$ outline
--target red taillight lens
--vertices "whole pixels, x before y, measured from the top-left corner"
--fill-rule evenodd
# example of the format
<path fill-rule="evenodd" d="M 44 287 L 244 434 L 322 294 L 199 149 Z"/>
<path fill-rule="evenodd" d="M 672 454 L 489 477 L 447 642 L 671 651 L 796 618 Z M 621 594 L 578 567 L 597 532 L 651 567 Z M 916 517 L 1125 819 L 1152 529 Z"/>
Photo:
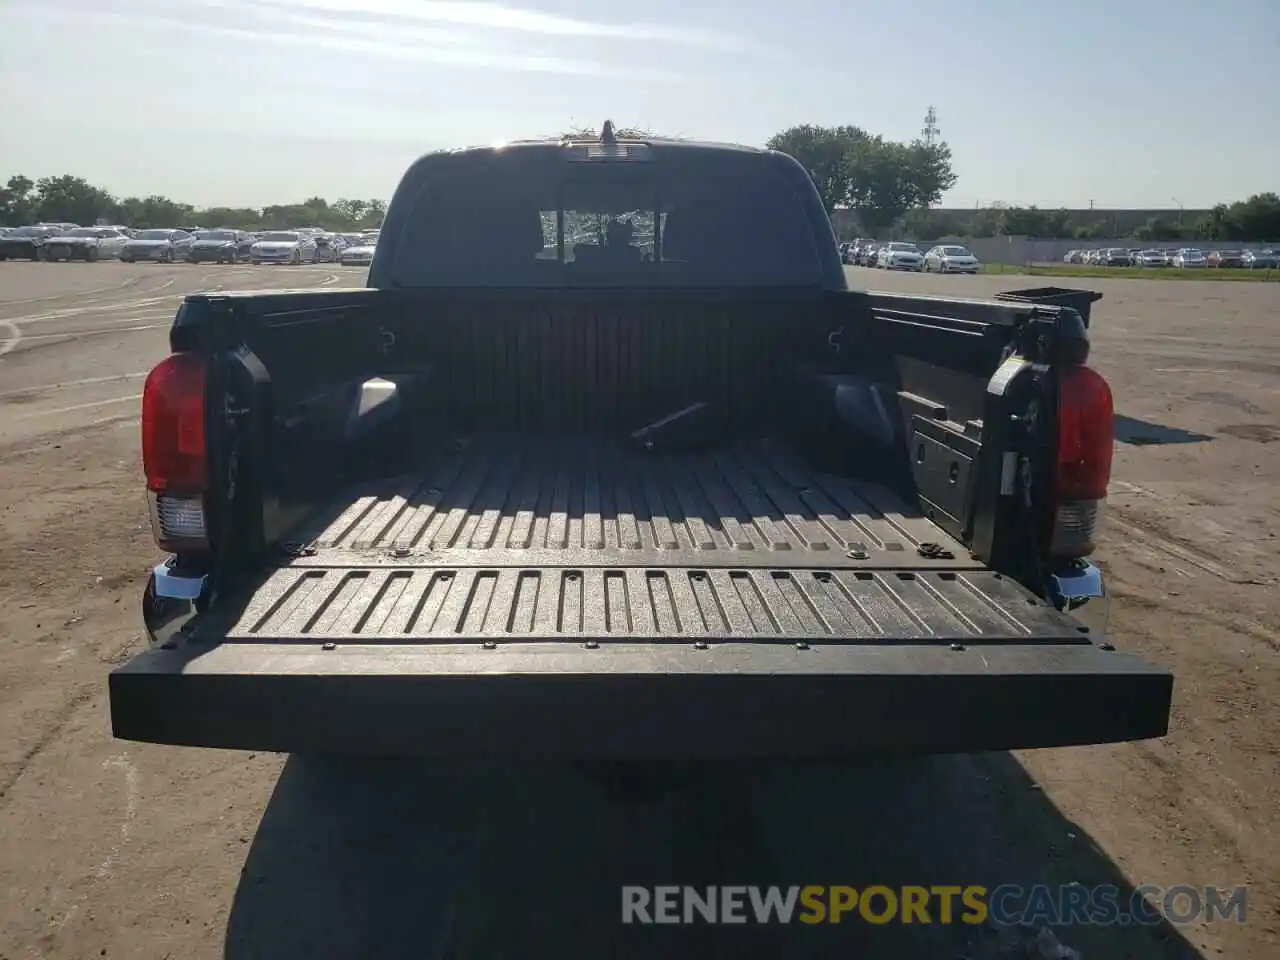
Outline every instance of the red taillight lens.
<path fill-rule="evenodd" d="M 1110 478 L 1114 447 L 1114 408 L 1111 390 L 1106 380 L 1093 369 L 1082 365 L 1070 365 L 1061 369 L 1059 388 L 1057 464 L 1054 483 L 1054 518 L 1050 552 L 1056 558 L 1088 556 L 1093 550 L 1097 523 Z"/>
<path fill-rule="evenodd" d="M 206 489 L 205 402 L 206 377 L 204 360 L 193 354 L 180 353 L 169 356 L 153 369 L 145 382 L 142 404 L 142 439 L 143 461 L 148 490 L 154 493 L 179 495 L 201 493 Z"/>

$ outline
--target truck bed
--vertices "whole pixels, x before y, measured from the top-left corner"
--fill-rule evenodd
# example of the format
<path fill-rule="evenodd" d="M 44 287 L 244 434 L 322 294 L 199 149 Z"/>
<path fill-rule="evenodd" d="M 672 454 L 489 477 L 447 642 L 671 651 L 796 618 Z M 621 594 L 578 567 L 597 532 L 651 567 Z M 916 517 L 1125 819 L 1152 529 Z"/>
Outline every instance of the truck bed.
<path fill-rule="evenodd" d="M 301 530 L 296 550 L 253 588 L 199 616 L 181 645 L 153 648 L 111 674 L 115 734 L 131 739 L 221 747 L 503 758 L 609 758 L 824 757 L 887 751 L 992 749 L 1102 742 L 1161 735 L 1167 722 L 1170 677 L 1099 643 L 1079 623 L 983 565 L 888 489 L 818 472 L 783 445 L 761 440 L 699 452 L 655 452 L 609 440 L 485 436 L 457 441 L 414 475 L 355 488 Z"/>
<path fill-rule="evenodd" d="M 308 549 L 268 578 L 233 623 L 220 626 L 228 639 L 318 639 L 482 637 L 530 640 L 571 636 L 625 637 L 884 638 L 1024 638 L 1077 632 L 1050 608 L 1029 604 L 1025 592 L 971 560 L 963 547 L 885 488 L 815 472 L 784 446 L 764 440 L 708 453 L 655 454 L 604 439 L 534 441 L 490 436 L 459 440 L 416 475 L 355 490 L 320 516 L 301 537 Z"/>

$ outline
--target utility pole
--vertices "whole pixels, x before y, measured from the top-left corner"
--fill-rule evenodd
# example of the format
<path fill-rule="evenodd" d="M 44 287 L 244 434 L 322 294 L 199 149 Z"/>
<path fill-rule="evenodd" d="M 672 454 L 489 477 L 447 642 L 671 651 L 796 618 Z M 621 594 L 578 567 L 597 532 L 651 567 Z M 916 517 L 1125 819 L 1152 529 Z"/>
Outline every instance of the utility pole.
<path fill-rule="evenodd" d="M 1182 202 L 1175 197 L 1172 198 L 1178 208 L 1178 226 L 1181 227 L 1183 223 L 1184 208 Z"/>

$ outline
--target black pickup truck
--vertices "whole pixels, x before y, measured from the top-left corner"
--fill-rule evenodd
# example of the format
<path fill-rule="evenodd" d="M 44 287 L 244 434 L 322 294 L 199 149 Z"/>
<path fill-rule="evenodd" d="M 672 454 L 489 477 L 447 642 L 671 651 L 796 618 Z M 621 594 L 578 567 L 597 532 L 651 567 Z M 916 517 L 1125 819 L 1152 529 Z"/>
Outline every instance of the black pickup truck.
<path fill-rule="evenodd" d="M 1114 648 L 1077 615 L 1106 602 L 1099 571 L 1088 561 L 1112 463 L 1113 413 L 1109 386 L 1088 364 L 1088 334 L 1077 311 L 1033 304 L 850 291 L 830 223 L 807 172 L 788 156 L 750 148 L 604 137 L 429 154 L 410 168 L 393 197 L 365 288 L 188 296 L 171 327 L 171 353 L 146 379 L 142 423 L 144 465 L 156 539 L 171 556 L 153 570 L 143 604 L 151 647 L 109 676 L 115 736 L 147 742 L 261 750 L 593 761 L 806 758 L 1073 745 L 1163 736 L 1167 729 L 1172 676 Z"/>

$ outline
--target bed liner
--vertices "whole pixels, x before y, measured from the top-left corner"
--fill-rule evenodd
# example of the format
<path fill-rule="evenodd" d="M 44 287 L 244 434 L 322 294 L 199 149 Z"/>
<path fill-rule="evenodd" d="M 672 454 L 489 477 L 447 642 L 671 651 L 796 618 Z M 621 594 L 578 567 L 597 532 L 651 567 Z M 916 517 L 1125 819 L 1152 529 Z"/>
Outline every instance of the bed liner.
<path fill-rule="evenodd" d="M 701 453 L 648 452 L 606 442 L 522 440 L 460 443 L 415 478 L 373 485 L 317 514 L 308 550 L 198 617 L 182 643 L 152 648 L 111 673 L 112 730 L 124 739 L 240 749 L 529 760 L 766 759 L 1059 746 L 1160 736 L 1166 732 L 1172 680 L 974 560 L 953 541 L 882 488 L 816 474 L 784 449 L 765 443 Z"/>
<path fill-rule="evenodd" d="M 758 565 L 891 568 L 980 567 L 957 542 L 886 488 L 816 472 L 783 444 L 766 439 L 703 452 L 654 452 L 608 439 L 481 436 L 457 440 L 415 477 L 386 481 L 356 492 L 322 516 L 306 537 L 317 550 L 312 563 L 361 562 L 393 550 L 402 566 L 416 563 L 665 566 Z M 930 559 L 919 551 L 926 542 L 938 545 L 953 556 Z"/>
<path fill-rule="evenodd" d="M 885 488 L 815 472 L 782 445 L 763 440 L 702 453 L 654 453 L 611 441 L 481 438 L 457 442 L 415 477 L 381 482 L 354 493 L 315 518 L 300 555 L 270 573 L 243 603 L 207 618 L 199 632 L 227 641 L 416 641 L 668 638 L 938 643 L 944 641 L 1089 643 L 1076 624 L 1013 582 L 983 567 L 963 547 Z"/>

